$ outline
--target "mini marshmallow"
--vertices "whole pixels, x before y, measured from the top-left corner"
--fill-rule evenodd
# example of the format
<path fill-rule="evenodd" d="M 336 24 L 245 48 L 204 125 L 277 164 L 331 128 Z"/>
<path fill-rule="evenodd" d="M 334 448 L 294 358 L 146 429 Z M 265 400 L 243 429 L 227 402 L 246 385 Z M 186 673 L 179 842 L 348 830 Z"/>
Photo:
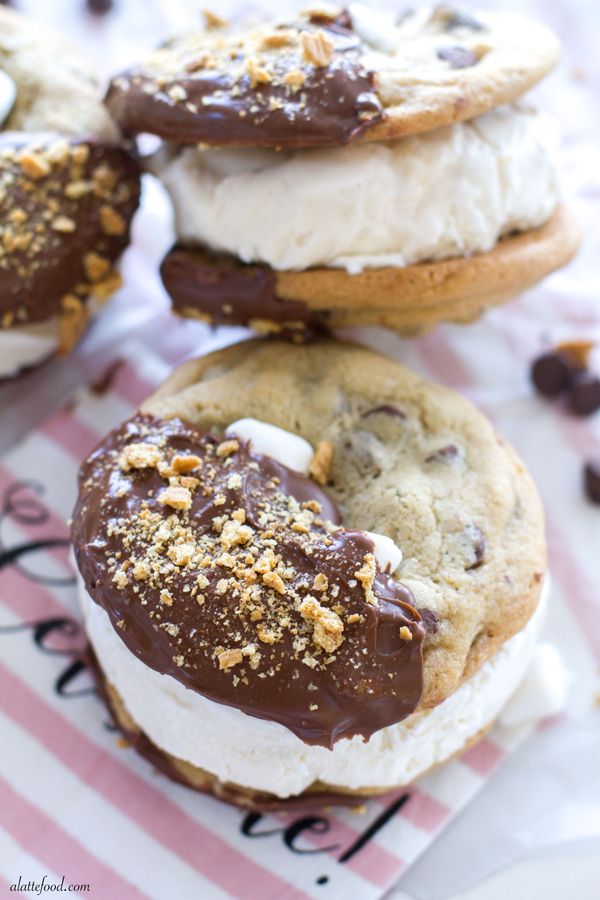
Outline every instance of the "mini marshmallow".
<path fill-rule="evenodd" d="M 245 441 L 249 441 L 254 451 L 272 458 L 293 470 L 304 475 L 308 475 L 310 465 L 314 452 L 312 446 L 304 439 L 288 431 L 273 425 L 251 418 L 244 418 L 231 423 L 225 430 L 226 437 L 237 437 Z"/>
<path fill-rule="evenodd" d="M 381 569 L 385 571 L 389 563 L 389 573 L 393 574 L 396 570 L 402 561 L 403 556 L 402 552 L 392 539 L 382 534 L 367 531 L 363 532 L 374 542 L 374 556 Z"/>
<path fill-rule="evenodd" d="M 8 117 L 14 105 L 16 98 L 16 87 L 12 78 L 4 71 L 0 69 L 0 126 L 4 123 Z"/>
<path fill-rule="evenodd" d="M 521 684 L 504 710 L 500 718 L 501 725 L 508 727 L 517 726 L 539 719 L 558 714 L 565 708 L 568 692 L 569 676 L 561 655 L 555 647 L 547 642 L 537 645 L 533 658 Z"/>
<path fill-rule="evenodd" d="M 349 5 L 349 12 L 351 17 L 353 29 L 359 37 L 376 50 L 386 53 L 391 53 L 396 50 L 399 39 L 394 16 L 388 13 L 372 9 L 361 3 L 354 3 Z"/>

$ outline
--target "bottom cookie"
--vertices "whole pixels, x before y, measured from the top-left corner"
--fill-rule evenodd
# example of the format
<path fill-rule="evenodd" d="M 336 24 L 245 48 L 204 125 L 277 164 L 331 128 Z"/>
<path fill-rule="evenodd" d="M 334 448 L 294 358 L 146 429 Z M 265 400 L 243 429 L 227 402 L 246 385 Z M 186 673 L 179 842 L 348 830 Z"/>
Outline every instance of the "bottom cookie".
<path fill-rule="evenodd" d="M 401 268 L 368 269 L 352 276 L 342 269 L 326 268 L 278 272 L 264 265 L 246 265 L 234 257 L 213 253 L 205 248 L 176 245 L 165 257 L 161 269 L 163 282 L 172 299 L 175 312 L 182 316 L 220 324 L 248 325 L 260 332 L 285 332 L 296 337 L 310 337 L 316 332 L 350 326 L 376 325 L 389 327 L 401 334 L 411 336 L 426 332 L 440 322 L 468 323 L 476 319 L 488 308 L 503 303 L 531 287 L 548 274 L 568 262 L 575 253 L 579 240 L 579 231 L 571 216 L 560 206 L 549 221 L 538 229 L 505 237 L 489 252 L 435 262 L 426 262 Z"/>
<path fill-rule="evenodd" d="M 386 787 L 354 790 L 337 788 L 316 781 L 300 795 L 286 798 L 248 788 L 229 782 L 222 782 L 214 775 L 201 768 L 171 755 L 159 749 L 137 725 L 127 710 L 118 692 L 105 678 L 92 649 L 88 647 L 85 661 L 93 675 L 98 692 L 105 703 L 115 724 L 129 745 L 158 771 L 178 783 L 232 805 L 255 812 L 273 812 L 329 806 L 360 806 L 365 800 L 407 786 L 398 784 L 395 788 Z M 495 723 L 491 720 L 487 725 L 469 738 L 462 747 L 444 762 L 459 756 L 483 737 Z M 439 764 L 431 767 L 429 771 L 438 768 Z"/>

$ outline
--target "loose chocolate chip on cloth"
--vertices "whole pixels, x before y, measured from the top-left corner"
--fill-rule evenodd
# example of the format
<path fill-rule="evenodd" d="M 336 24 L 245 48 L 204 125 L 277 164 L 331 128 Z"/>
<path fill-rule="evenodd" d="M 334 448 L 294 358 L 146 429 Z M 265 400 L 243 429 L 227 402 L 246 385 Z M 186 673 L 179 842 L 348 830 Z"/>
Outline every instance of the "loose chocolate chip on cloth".
<path fill-rule="evenodd" d="M 570 389 L 577 369 L 569 356 L 556 349 L 545 353 L 534 360 L 531 369 L 531 379 L 537 391 L 547 397 L 556 397 Z"/>
<path fill-rule="evenodd" d="M 571 389 L 569 401 L 569 410 L 579 416 L 588 416 L 593 414 L 600 409 L 600 377 L 590 372 L 584 371 L 578 373 L 575 377 Z"/>

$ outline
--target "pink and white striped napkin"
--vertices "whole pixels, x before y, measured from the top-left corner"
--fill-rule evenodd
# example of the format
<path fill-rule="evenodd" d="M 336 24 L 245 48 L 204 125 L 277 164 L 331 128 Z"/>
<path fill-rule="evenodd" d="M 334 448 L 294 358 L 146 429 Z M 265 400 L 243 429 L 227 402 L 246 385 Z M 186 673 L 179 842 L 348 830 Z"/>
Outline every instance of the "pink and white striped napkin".
<path fill-rule="evenodd" d="M 88 674 L 73 656 L 82 645 L 68 550 L 67 520 L 74 502 L 78 464 L 106 431 L 128 415 L 163 375 L 166 365 L 132 342 L 103 391 L 85 390 L 73 406 L 54 415 L 3 458 L 0 470 L 0 730 L 3 737 L 0 761 L 0 896 L 16 881 L 41 880 L 87 885 L 97 898 L 164 897 L 241 898 L 380 898 L 482 786 L 502 759 L 524 735 L 497 730 L 455 761 L 421 781 L 418 786 L 368 802 L 360 812 L 338 809 L 269 816 L 248 815 L 172 783 L 123 745 L 93 691 Z M 449 363 L 448 352 L 437 343 L 435 357 L 439 364 Z"/>

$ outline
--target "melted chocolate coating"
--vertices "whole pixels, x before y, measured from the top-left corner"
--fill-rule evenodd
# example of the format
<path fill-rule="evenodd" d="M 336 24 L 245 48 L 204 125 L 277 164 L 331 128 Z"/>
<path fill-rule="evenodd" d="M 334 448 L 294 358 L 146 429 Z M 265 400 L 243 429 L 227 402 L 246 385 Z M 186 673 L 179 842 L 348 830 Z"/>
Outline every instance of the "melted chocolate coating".
<path fill-rule="evenodd" d="M 332 22 L 322 22 L 322 32 L 333 45 L 332 57 L 323 65 L 316 65 L 303 55 L 302 35 L 319 31 L 311 21 L 292 27 L 297 40 L 271 53 L 260 46 L 246 47 L 239 35 L 210 37 L 192 35 L 166 45 L 146 64 L 135 66 L 112 80 L 105 101 L 112 115 L 125 131 L 134 134 L 148 132 L 177 143 L 201 143 L 220 146 L 308 147 L 344 145 L 384 118 L 384 111 L 374 86 L 374 74 L 364 70 L 361 62 L 362 46 L 360 39 L 347 26 L 348 18 Z M 255 59 L 260 70 L 269 72 L 269 79 L 255 81 L 244 66 Z M 299 73 L 303 80 L 297 86 L 286 81 Z"/>
<path fill-rule="evenodd" d="M 129 224 L 139 202 L 140 180 L 137 163 L 123 148 L 103 144 L 93 139 L 88 140 L 43 133 L 1 132 L 0 137 L 0 218 L 4 227 L 0 252 L 0 326 L 44 321 L 59 313 L 65 296 L 73 293 L 83 300 L 110 272 L 112 264 L 129 243 Z M 92 262 L 86 262 L 86 254 L 94 254 Z"/>
<path fill-rule="evenodd" d="M 322 332 L 327 315 L 316 313 L 301 301 L 285 300 L 278 297 L 276 273 L 268 266 L 244 264 L 232 256 L 214 253 L 204 248 L 174 246 L 162 262 L 160 271 L 163 283 L 173 302 L 174 311 L 184 316 L 198 314 L 214 323 L 247 325 L 261 321 L 272 323 L 311 335 Z"/>
<path fill-rule="evenodd" d="M 419 705 L 423 679 L 422 646 L 426 631 L 409 590 L 373 565 L 370 578 L 371 600 L 360 572 L 375 547 L 366 534 L 333 526 L 340 516 L 326 493 L 307 478 L 238 442 L 238 449 L 224 459 L 219 456 L 218 439 L 179 419 L 162 420 L 138 415 L 107 436 L 81 468 L 79 499 L 74 513 L 72 534 L 78 565 L 92 598 L 106 610 L 120 638 L 143 663 L 213 700 L 286 726 L 306 743 L 330 747 L 340 738 L 371 734 L 408 716 Z M 231 562 L 207 550 L 207 542 L 216 542 L 214 518 L 225 516 L 229 523 L 237 510 L 245 511 L 245 525 L 256 535 L 255 560 L 269 539 L 285 576 L 284 594 L 253 579 L 250 595 L 243 587 L 248 572 L 242 559 L 252 557 L 252 541 Z M 166 511 L 159 498 L 167 482 L 154 465 L 123 472 L 119 464 L 125 447 L 141 444 L 158 446 L 170 465 L 173 455 L 194 454 L 202 460 L 189 511 Z M 168 517 L 174 535 L 180 524 L 210 558 L 204 565 L 173 566 L 164 547 L 160 552 L 160 581 L 136 581 L 135 562 L 147 558 L 148 542 L 137 526 L 150 517 L 163 524 Z M 343 639 L 334 647 L 319 644 L 315 623 L 302 614 L 302 602 L 316 595 L 323 610 L 343 622 Z M 295 504 L 321 504 L 304 534 L 285 523 L 285 511 Z M 239 656 L 233 667 L 223 666 L 223 651 L 252 646 L 259 656 Z M 203 576 L 201 603 L 196 592 L 198 575 Z M 166 587 L 171 603 L 161 603 Z M 316 575 L 328 582 L 317 588 Z"/>

